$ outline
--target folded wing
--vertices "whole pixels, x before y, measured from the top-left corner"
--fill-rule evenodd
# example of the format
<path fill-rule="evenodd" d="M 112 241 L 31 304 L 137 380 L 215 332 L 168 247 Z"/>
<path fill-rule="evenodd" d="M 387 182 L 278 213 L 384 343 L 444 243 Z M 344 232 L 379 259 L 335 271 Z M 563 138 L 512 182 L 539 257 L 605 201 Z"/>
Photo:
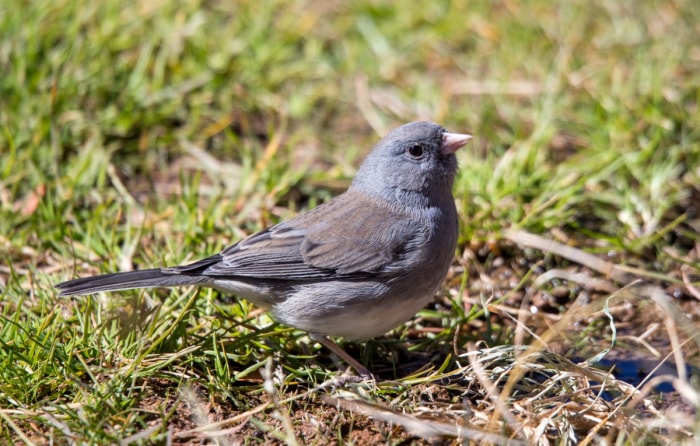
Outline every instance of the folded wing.
<path fill-rule="evenodd" d="M 295 280 L 332 280 L 344 278 L 362 277 L 367 278 L 367 273 L 380 275 L 386 271 L 387 265 L 405 256 L 419 230 L 401 215 L 366 198 L 342 196 L 330 201 L 309 212 L 255 234 L 227 248 L 219 254 L 189 265 L 167 269 L 167 272 L 179 274 L 199 274 L 221 278 L 230 277 Z M 360 222 L 356 217 L 357 213 L 368 216 Z"/>

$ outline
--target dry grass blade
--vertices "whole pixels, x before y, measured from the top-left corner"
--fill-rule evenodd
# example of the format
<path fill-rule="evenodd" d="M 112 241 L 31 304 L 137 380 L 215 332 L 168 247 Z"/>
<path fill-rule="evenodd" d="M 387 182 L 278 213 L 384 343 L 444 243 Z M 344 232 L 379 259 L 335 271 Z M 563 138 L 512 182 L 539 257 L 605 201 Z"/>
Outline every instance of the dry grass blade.
<path fill-rule="evenodd" d="M 485 409 L 480 418 L 490 420 L 491 427 L 502 417 L 508 418 L 516 417 L 518 421 L 508 421 L 511 427 L 515 424 L 517 430 L 525 434 L 531 444 L 547 444 L 551 432 L 558 432 L 567 438 L 580 438 L 581 434 L 593 432 L 599 435 L 608 435 L 612 432 L 629 431 L 639 425 L 633 419 L 616 411 L 617 404 L 607 401 L 601 396 L 605 392 L 621 395 L 623 400 L 638 393 L 635 388 L 601 371 L 576 364 L 552 352 L 540 351 L 529 351 L 526 347 L 502 346 L 489 349 L 477 350 L 467 353 L 472 369 L 465 372 L 469 376 L 473 374 L 486 376 L 490 383 L 488 393 L 498 389 L 500 402 Z M 518 381 L 510 388 L 499 383 L 510 383 L 515 376 Z"/>
<path fill-rule="evenodd" d="M 389 423 L 394 423 L 401 426 L 413 435 L 432 441 L 448 437 L 456 438 L 462 441 L 477 441 L 483 444 L 525 445 L 526 443 L 499 435 L 464 426 L 456 422 L 452 423 L 424 418 L 420 418 L 402 413 L 382 405 L 356 399 L 339 398 L 325 395 L 321 396 L 323 402 L 329 405 L 351 411 Z"/>
<path fill-rule="evenodd" d="M 618 266 L 576 248 L 571 247 L 522 230 L 512 230 L 507 232 L 506 237 L 510 240 L 517 244 L 537 249 L 546 252 L 558 255 L 562 257 L 590 268 L 614 280 L 624 283 L 628 283 L 632 280 L 626 271 Z"/>

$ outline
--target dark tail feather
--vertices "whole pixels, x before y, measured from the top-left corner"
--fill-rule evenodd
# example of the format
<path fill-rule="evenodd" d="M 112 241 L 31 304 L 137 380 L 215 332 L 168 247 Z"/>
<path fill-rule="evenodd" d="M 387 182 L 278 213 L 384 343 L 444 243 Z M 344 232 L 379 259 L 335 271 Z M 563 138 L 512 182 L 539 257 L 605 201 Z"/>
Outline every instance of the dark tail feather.
<path fill-rule="evenodd" d="M 159 268 L 128 272 L 116 273 L 87 277 L 64 282 L 55 286 L 60 290 L 59 296 L 80 295 L 85 295 L 105 291 L 112 291 L 142 288 L 169 287 L 196 284 L 206 282 L 207 278 L 203 276 L 174 274 L 175 273 L 165 273 Z"/>

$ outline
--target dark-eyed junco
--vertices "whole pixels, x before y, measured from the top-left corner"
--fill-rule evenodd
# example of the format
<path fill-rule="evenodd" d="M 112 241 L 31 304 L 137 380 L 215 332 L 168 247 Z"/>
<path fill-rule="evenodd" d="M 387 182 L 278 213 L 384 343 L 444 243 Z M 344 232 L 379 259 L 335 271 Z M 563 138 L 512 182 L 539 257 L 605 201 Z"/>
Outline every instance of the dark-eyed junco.
<path fill-rule="evenodd" d="M 471 135 L 448 133 L 442 126 L 429 122 L 414 122 L 397 128 L 381 139 L 363 163 L 349 189 L 341 195 L 313 209 L 248 237 L 212 256 L 188 265 L 101 275 L 63 282 L 57 286 L 62 296 L 128 289 L 193 285 L 210 287 L 245 298 L 266 309 L 280 323 L 310 332 L 313 338 L 332 350 L 362 374 L 370 374 L 365 368 L 326 336 L 336 336 L 352 339 L 365 339 L 385 333 L 409 319 L 432 299 L 444 279 L 453 258 L 458 236 L 458 219 L 452 191 L 457 165 L 454 152 L 471 140 Z"/>

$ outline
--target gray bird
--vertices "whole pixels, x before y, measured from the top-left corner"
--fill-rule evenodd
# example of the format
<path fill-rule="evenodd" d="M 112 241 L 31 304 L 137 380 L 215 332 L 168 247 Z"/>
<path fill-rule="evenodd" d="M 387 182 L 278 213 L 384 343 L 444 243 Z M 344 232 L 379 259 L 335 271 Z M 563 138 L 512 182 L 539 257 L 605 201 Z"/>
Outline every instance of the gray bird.
<path fill-rule="evenodd" d="M 380 140 L 364 161 L 347 191 L 322 205 L 250 236 L 214 255 L 188 265 L 158 268 L 86 277 L 57 284 L 61 296 L 90 294 L 105 291 L 190 285 L 210 287 L 242 297 L 269 311 L 274 319 L 285 325 L 308 331 L 313 338 L 333 351 L 364 376 L 370 372 L 326 336 L 335 336 L 353 340 L 366 339 L 383 334 L 405 322 L 434 298 L 444 279 L 454 256 L 458 235 L 458 219 L 452 191 L 457 168 L 454 152 L 471 140 L 471 135 L 448 133 L 442 126 L 428 122 L 414 122 L 399 127 Z"/>

